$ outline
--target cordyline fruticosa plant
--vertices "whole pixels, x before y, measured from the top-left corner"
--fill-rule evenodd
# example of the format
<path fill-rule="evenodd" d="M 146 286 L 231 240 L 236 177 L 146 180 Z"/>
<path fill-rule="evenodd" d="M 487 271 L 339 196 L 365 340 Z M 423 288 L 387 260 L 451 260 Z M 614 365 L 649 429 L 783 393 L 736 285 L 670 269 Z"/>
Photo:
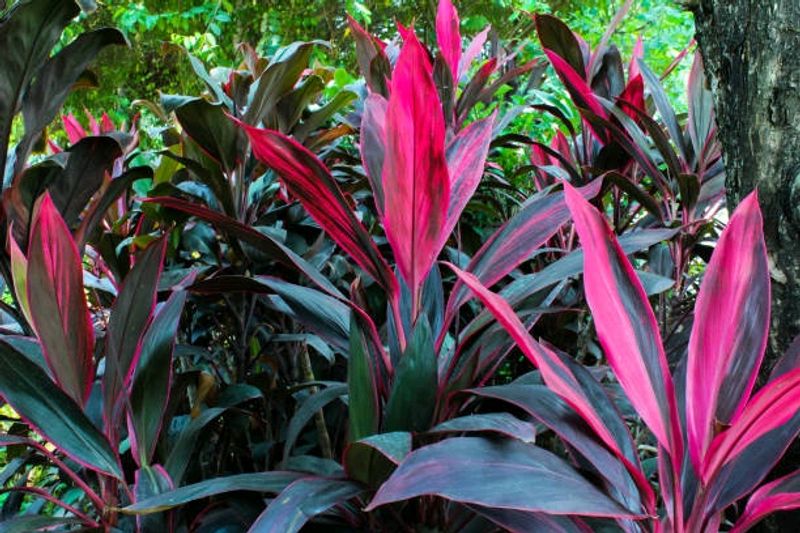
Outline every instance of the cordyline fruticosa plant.
<path fill-rule="evenodd" d="M 564 461 L 541 449 L 506 438 L 507 450 L 517 454 L 513 461 L 530 461 L 541 475 L 532 477 L 521 470 L 514 479 L 550 501 L 543 515 L 519 498 L 511 511 L 502 499 L 507 492 L 487 491 L 487 497 L 477 502 L 452 498 L 458 505 L 424 502 L 363 514 L 351 502 L 355 497 L 362 507 L 417 440 L 429 441 L 451 432 L 493 432 L 530 443 L 536 434 L 531 424 L 507 414 L 456 418 L 469 396 L 454 393 L 489 380 L 509 350 L 505 335 L 489 321 L 461 324 L 458 316 L 470 297 L 467 287 L 458 283 L 447 292 L 435 264 L 483 175 L 495 116 L 477 120 L 464 127 L 448 122 L 436 80 L 435 64 L 456 65 L 460 61 L 442 58 L 442 51 L 460 47 L 457 16 L 450 2 L 441 2 L 437 18 L 439 53 L 433 58 L 411 29 L 401 28 L 403 44 L 392 67 L 382 74 L 386 87 L 368 94 L 362 119 L 360 145 L 364 170 L 372 187 L 377 218 L 384 228 L 389 249 L 381 249 L 328 168 L 309 149 L 277 130 L 257 128 L 237 118 L 249 137 L 255 154 L 279 175 L 290 198 L 296 198 L 325 232 L 367 275 L 354 280 L 348 297 L 306 265 L 302 270 L 316 287 L 305 287 L 271 277 L 218 275 L 198 282 L 190 289 L 199 293 L 229 290 L 265 292 L 303 324 L 348 357 L 348 384 L 330 383 L 300 405 L 287 430 L 284 446 L 285 467 L 305 461 L 306 473 L 284 471 L 214 479 L 184 487 L 125 508 L 125 512 L 148 514 L 232 489 L 281 492 L 251 527 L 295 531 L 312 516 L 330 510 L 325 519 L 375 530 L 398 520 L 438 524 L 455 531 L 467 522 L 479 527 L 504 527 L 516 518 L 573 527 L 575 520 L 545 517 L 547 511 L 604 516 L 637 516 L 597 490 Z M 562 191 L 550 188 L 530 200 L 470 258 L 463 259 L 463 266 L 487 285 L 496 284 L 526 260 L 569 218 Z M 292 454 L 303 427 L 319 410 L 346 394 L 349 414 L 349 444 L 342 449 L 342 465 L 329 460 L 314 467 L 307 459 Z M 541 302 L 546 306 L 551 286 L 580 271 L 580 259 L 576 256 L 538 281 Z M 454 457 L 491 461 L 486 440 L 478 439 L 453 444 Z M 567 492 L 547 493 L 555 478 L 595 502 L 588 509 L 571 506 Z M 632 251 L 664 239 L 664 234 L 644 232 L 629 244 Z M 387 318 L 382 320 L 367 296 L 377 288 L 383 292 Z M 205 217 L 207 213 L 160 197 L 159 203 Z M 597 194 L 601 179 L 581 190 L 589 198 Z M 527 313 L 526 322 L 535 323 L 539 312 Z M 236 235 L 244 237 L 247 229 L 238 227 Z M 455 67 L 444 72 L 455 79 Z M 318 437 L 327 431 L 317 425 Z"/>
<path fill-rule="evenodd" d="M 631 512 L 641 514 L 636 520 L 618 519 L 622 529 L 689 532 L 717 531 L 726 519 L 725 511 L 752 492 L 746 507 L 733 524 L 732 531 L 744 531 L 773 511 L 800 507 L 796 472 L 756 489 L 800 430 L 800 373 L 795 346 L 775 368 L 765 386 L 753 393 L 766 345 L 769 321 L 770 281 L 760 213 L 755 192 L 746 198 L 734 213 L 713 254 L 699 291 L 688 352 L 674 373 L 669 370 L 656 320 L 641 284 L 604 217 L 570 186 L 565 184 L 568 205 L 585 253 L 584 286 L 599 338 L 614 375 L 638 415 L 654 435 L 657 446 L 659 501 L 648 481 L 626 425 L 609 396 L 590 373 L 548 345 L 535 341 L 504 299 L 486 289 L 475 277 L 452 266 L 515 340 L 522 352 L 535 364 L 546 387 L 520 383 L 475 390 L 478 396 L 509 401 L 550 428 L 564 441 L 580 463 L 596 473 L 607 492 Z M 380 490 L 371 506 L 425 494 L 442 494 L 464 481 L 445 469 L 417 484 L 408 480 L 449 452 L 442 443 L 410 453 Z"/>

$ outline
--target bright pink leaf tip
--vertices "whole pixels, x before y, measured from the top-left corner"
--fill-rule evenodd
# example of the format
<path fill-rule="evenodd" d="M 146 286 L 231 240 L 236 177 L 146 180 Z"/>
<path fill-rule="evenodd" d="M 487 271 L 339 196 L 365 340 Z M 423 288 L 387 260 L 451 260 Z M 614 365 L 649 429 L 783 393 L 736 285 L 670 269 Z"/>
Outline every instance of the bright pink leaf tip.
<path fill-rule="evenodd" d="M 436 22 L 436 32 L 439 48 L 442 55 L 451 72 L 455 84 L 458 84 L 459 74 L 459 68 L 461 56 L 461 46 L 460 23 L 457 11 L 450 0 L 440 0 L 437 11 Z"/>
<path fill-rule="evenodd" d="M 564 181 L 566 200 L 584 251 L 584 291 L 596 325 L 598 337 L 611 367 L 634 408 L 654 433 L 659 443 L 674 457 L 682 456 L 682 441 L 673 384 L 665 356 L 657 323 L 645 292 L 632 266 L 619 245 L 614 234 L 604 217 L 570 185 Z"/>
<path fill-rule="evenodd" d="M 770 302 L 770 283 L 762 219 L 758 203 L 757 193 L 753 192 L 740 203 L 722 234 L 704 275 L 695 307 L 695 316 L 688 351 L 686 402 L 689 449 L 693 463 L 698 469 L 715 434 L 718 423 L 729 424 L 739 416 L 749 399 L 765 352 L 768 335 Z"/>
<path fill-rule="evenodd" d="M 413 294 L 417 294 L 441 248 L 441 232 L 446 224 L 450 192 L 450 181 L 445 154 L 445 124 L 428 54 L 412 31 L 408 31 L 391 79 L 391 92 L 386 111 L 386 149 L 382 175 L 384 198 L 384 227 L 400 271 Z"/>

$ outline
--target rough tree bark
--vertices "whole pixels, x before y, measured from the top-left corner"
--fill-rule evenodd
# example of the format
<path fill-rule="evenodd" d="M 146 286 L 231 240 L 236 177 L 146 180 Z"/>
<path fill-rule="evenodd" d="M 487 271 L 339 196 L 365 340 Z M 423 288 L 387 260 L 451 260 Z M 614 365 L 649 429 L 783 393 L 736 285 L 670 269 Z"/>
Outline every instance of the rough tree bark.
<path fill-rule="evenodd" d="M 800 331 L 800 0 L 691 0 L 685 4 L 694 12 L 697 37 L 714 96 L 719 135 L 722 143 L 726 170 L 727 197 L 729 208 L 733 208 L 748 193 L 757 187 L 765 221 L 765 230 L 772 277 L 772 324 L 768 354 L 768 366 L 781 354 Z"/>
<path fill-rule="evenodd" d="M 719 136 L 722 143 L 725 163 L 728 207 L 733 208 L 750 191 L 757 187 L 764 217 L 765 232 L 772 277 L 772 320 L 766 367 L 770 367 L 800 331 L 800 0 L 689 0 L 688 7 L 694 11 L 697 37 L 714 97 Z M 779 513 L 758 526 L 758 530 L 771 532 L 796 531 L 800 520 L 800 512 Z M 780 474 L 800 467 L 800 448 L 797 441 L 778 467 Z"/>

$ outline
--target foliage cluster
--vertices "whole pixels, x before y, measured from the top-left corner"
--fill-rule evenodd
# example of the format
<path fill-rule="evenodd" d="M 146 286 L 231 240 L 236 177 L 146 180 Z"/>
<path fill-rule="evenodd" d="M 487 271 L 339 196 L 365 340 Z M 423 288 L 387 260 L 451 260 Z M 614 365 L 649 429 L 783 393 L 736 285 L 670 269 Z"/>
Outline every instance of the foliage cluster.
<path fill-rule="evenodd" d="M 154 117 L 153 127 L 122 125 L 107 114 L 61 115 L 65 139 L 48 134 L 72 90 L 98 82 L 88 67 L 102 50 L 127 43 L 120 31 L 106 28 L 64 37 L 74 19 L 94 2 L 22 0 L 7 9 L 0 23 L 0 113 L 3 231 L 0 371 L 3 528 L 12 531 L 92 528 L 109 531 L 299 531 L 302 527 L 370 531 L 745 531 L 771 512 L 800 506 L 797 472 L 765 481 L 800 429 L 800 343 L 789 350 L 758 389 L 756 383 L 768 336 L 770 280 L 757 195 L 746 198 L 723 229 L 716 217 L 724 202 L 722 160 L 701 59 L 686 47 L 671 64 L 654 70 L 641 39 L 624 54 L 612 41 L 631 3 L 626 2 L 602 35 L 586 41 L 555 16 L 538 12 L 529 22 L 540 53 L 528 58 L 496 43 L 487 26 L 463 38 L 459 14 L 449 0 L 440 1 L 428 32 L 400 24 L 386 41 L 347 18 L 359 78 L 340 83 L 338 70 L 313 60 L 325 41 L 298 41 L 269 52 L 242 44 L 237 64 L 208 69 L 209 59 L 186 52 L 197 93 L 169 93 L 138 102 Z M 691 63 L 683 97 L 687 113 L 677 112 L 663 84 L 683 60 Z M 556 126 L 546 133 L 517 119 L 525 114 Z M 156 27 L 164 21 L 144 16 L 139 23 Z"/>

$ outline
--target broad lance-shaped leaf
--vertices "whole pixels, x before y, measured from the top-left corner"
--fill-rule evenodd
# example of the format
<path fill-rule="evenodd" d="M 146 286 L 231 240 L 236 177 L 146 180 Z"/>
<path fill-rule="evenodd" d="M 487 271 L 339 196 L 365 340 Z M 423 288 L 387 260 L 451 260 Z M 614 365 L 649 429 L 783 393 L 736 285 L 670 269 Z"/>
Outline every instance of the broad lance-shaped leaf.
<path fill-rule="evenodd" d="M 624 450 L 630 449 L 630 444 L 618 440 L 609 429 L 609 425 L 597 410 L 594 403 L 581 386 L 578 376 L 551 350 L 534 340 L 506 300 L 489 290 L 473 275 L 448 264 L 464 284 L 471 289 L 509 334 L 522 352 L 540 371 L 544 380 L 548 387 L 579 413 L 600 439 L 620 456 L 635 460 L 630 453 L 626 454 Z"/>
<path fill-rule="evenodd" d="M 789 422 L 800 409 L 800 369 L 794 369 L 769 382 L 749 401 L 745 408 L 728 429 L 718 435 L 711 443 L 702 465 L 701 476 L 704 482 L 708 482 L 724 465 L 737 458 L 752 444 L 771 431 Z"/>
<path fill-rule="evenodd" d="M 582 477 L 565 461 L 543 449 L 511 439 L 497 442 L 481 438 L 465 437 L 449 439 L 418 449 L 407 456 L 388 480 L 380 488 L 365 510 L 370 511 L 379 506 L 425 495 L 433 495 L 461 503 L 558 515 L 576 514 L 587 516 L 636 518 L 640 516 L 625 509 Z"/>
<path fill-rule="evenodd" d="M 748 502 L 744 512 L 731 530 L 731 533 L 742 533 L 746 531 L 768 515 L 778 511 L 792 510 L 800 507 L 800 471 L 796 471 L 790 474 L 775 480 L 763 486 L 753 493 Z"/>
<path fill-rule="evenodd" d="M 8 234 L 8 241 L 11 269 L 13 284 L 13 288 L 25 319 L 26 319 L 30 325 L 32 321 L 28 299 L 27 288 L 27 275 L 28 263 L 27 259 L 19 247 L 13 234 L 13 229 L 9 229 Z"/>
<path fill-rule="evenodd" d="M 365 489 L 360 485 L 347 480 L 307 477 L 293 482 L 274 499 L 270 503 L 265 511 L 257 518 L 248 531 L 252 533 L 268 532 L 297 533 L 310 519 L 336 505 L 344 502 L 362 493 Z"/>
<path fill-rule="evenodd" d="M 162 272 L 167 243 L 167 238 L 163 237 L 145 250 L 137 254 L 135 265 L 124 279 L 118 296 L 112 307 L 105 343 L 106 352 L 105 371 L 103 378 L 104 418 L 107 430 L 116 431 L 109 429 L 115 427 L 120 414 L 119 410 L 141 353 L 141 344 L 145 329 L 151 319 L 156 301 L 158 281 Z"/>
<path fill-rule="evenodd" d="M 674 457 L 682 457 L 682 440 L 673 385 L 655 316 L 639 279 L 604 217 L 565 181 L 566 203 L 572 215 L 584 252 L 584 288 L 600 341 L 610 365 L 632 405 L 655 435 L 659 443 Z"/>
<path fill-rule="evenodd" d="M 256 128 L 237 121 L 249 136 L 256 157 L 276 171 L 281 177 L 293 195 L 297 197 L 312 217 L 347 254 L 388 292 L 395 295 L 398 290 L 396 280 L 389 267 L 366 229 L 352 211 L 338 184 L 323 163 L 310 151 L 292 139 L 277 131 Z"/>
<path fill-rule="evenodd" d="M 386 150 L 383 166 L 382 177 L 385 200 L 384 207 L 384 227 L 399 269 L 411 292 L 416 310 L 421 287 L 441 249 L 441 232 L 446 223 L 450 193 L 450 181 L 445 154 L 445 125 L 437 90 L 432 75 L 432 68 L 427 53 L 411 29 L 407 34 L 393 73 L 386 115 Z"/>
<path fill-rule="evenodd" d="M 46 126 L 53 120 L 72 89 L 75 82 L 104 47 L 111 45 L 126 45 L 126 39 L 119 30 L 112 28 L 101 28 L 80 35 L 48 60 L 41 68 L 30 88 L 23 98 L 22 109 L 25 125 L 25 135 L 16 148 L 17 172 L 21 170 L 27 159 L 30 148 Z"/>
<path fill-rule="evenodd" d="M 491 286 L 500 280 L 523 262 L 531 257 L 537 249 L 550 239 L 555 233 L 569 218 L 569 212 L 564 201 L 564 192 L 559 191 L 535 197 L 526 202 L 519 211 L 491 236 L 471 259 L 466 271 L 476 276 L 484 286 Z M 460 281 L 451 294 L 447 310 L 450 315 L 464 302 L 469 293 Z M 598 179 L 579 189 L 580 193 L 587 198 L 593 198 L 600 190 L 603 181 Z"/>
<path fill-rule="evenodd" d="M 464 209 L 474 194 L 481 180 L 492 137 L 492 131 L 496 114 L 494 112 L 490 117 L 476 121 L 460 132 L 451 140 L 447 147 L 446 154 L 450 184 L 450 195 L 446 223 L 441 233 L 439 250 L 443 247 L 456 225 Z"/>
<path fill-rule="evenodd" d="M 181 315 L 188 294 L 183 290 L 176 290 L 169 298 L 155 316 L 143 338 L 141 352 L 131 392 L 131 410 L 128 416 L 128 423 L 132 454 L 138 465 L 145 465 L 149 463 L 153 455 L 162 426 L 162 421 L 168 400 L 172 370 L 172 355 Z"/>
<path fill-rule="evenodd" d="M 84 405 L 89 395 L 94 375 L 93 353 L 94 334 L 84 292 L 82 263 L 78 250 L 66 225 L 52 201 L 48 192 L 44 194 L 39 205 L 28 247 L 28 268 L 27 291 L 32 323 L 41 343 L 46 361 L 56 381 L 64 392 L 80 405 Z"/>
<path fill-rule="evenodd" d="M 385 155 L 385 131 L 387 100 L 378 93 L 370 93 L 365 101 L 360 130 L 360 152 L 363 166 L 373 192 L 374 202 L 379 216 L 383 217 L 384 195 L 383 189 L 382 174 Z"/>
<path fill-rule="evenodd" d="M 3 369 L 0 373 L 0 394 L 11 407 L 35 430 L 58 449 L 77 462 L 90 469 L 121 479 L 123 475 L 118 460 L 106 439 L 86 416 L 79 405 L 60 388 L 55 386 L 44 370 L 6 342 L 0 340 L 0 363 Z"/>
<path fill-rule="evenodd" d="M 689 449 L 693 463 L 698 469 L 719 424 L 727 425 L 742 412 L 751 394 L 766 347 L 769 325 L 770 283 L 762 220 L 756 193 L 751 193 L 737 208 L 721 236 L 704 275 L 695 307 L 694 320 L 688 350 L 686 397 L 686 413 Z"/>
<path fill-rule="evenodd" d="M 460 23 L 457 11 L 450 0 L 440 0 L 438 4 L 436 19 L 435 23 L 437 40 L 440 52 L 451 73 L 454 84 L 457 85 L 459 77 L 459 67 L 461 56 L 461 46 Z"/>
<path fill-rule="evenodd" d="M 6 174 L 8 146 L 14 117 L 30 82 L 47 59 L 53 46 L 57 44 L 64 28 L 81 12 L 73 1 L 55 0 L 39 0 L 32 2 L 17 2 L 5 14 L 0 23 L 0 63 L 0 177 L 6 186 L 11 178 L 10 173 Z"/>

